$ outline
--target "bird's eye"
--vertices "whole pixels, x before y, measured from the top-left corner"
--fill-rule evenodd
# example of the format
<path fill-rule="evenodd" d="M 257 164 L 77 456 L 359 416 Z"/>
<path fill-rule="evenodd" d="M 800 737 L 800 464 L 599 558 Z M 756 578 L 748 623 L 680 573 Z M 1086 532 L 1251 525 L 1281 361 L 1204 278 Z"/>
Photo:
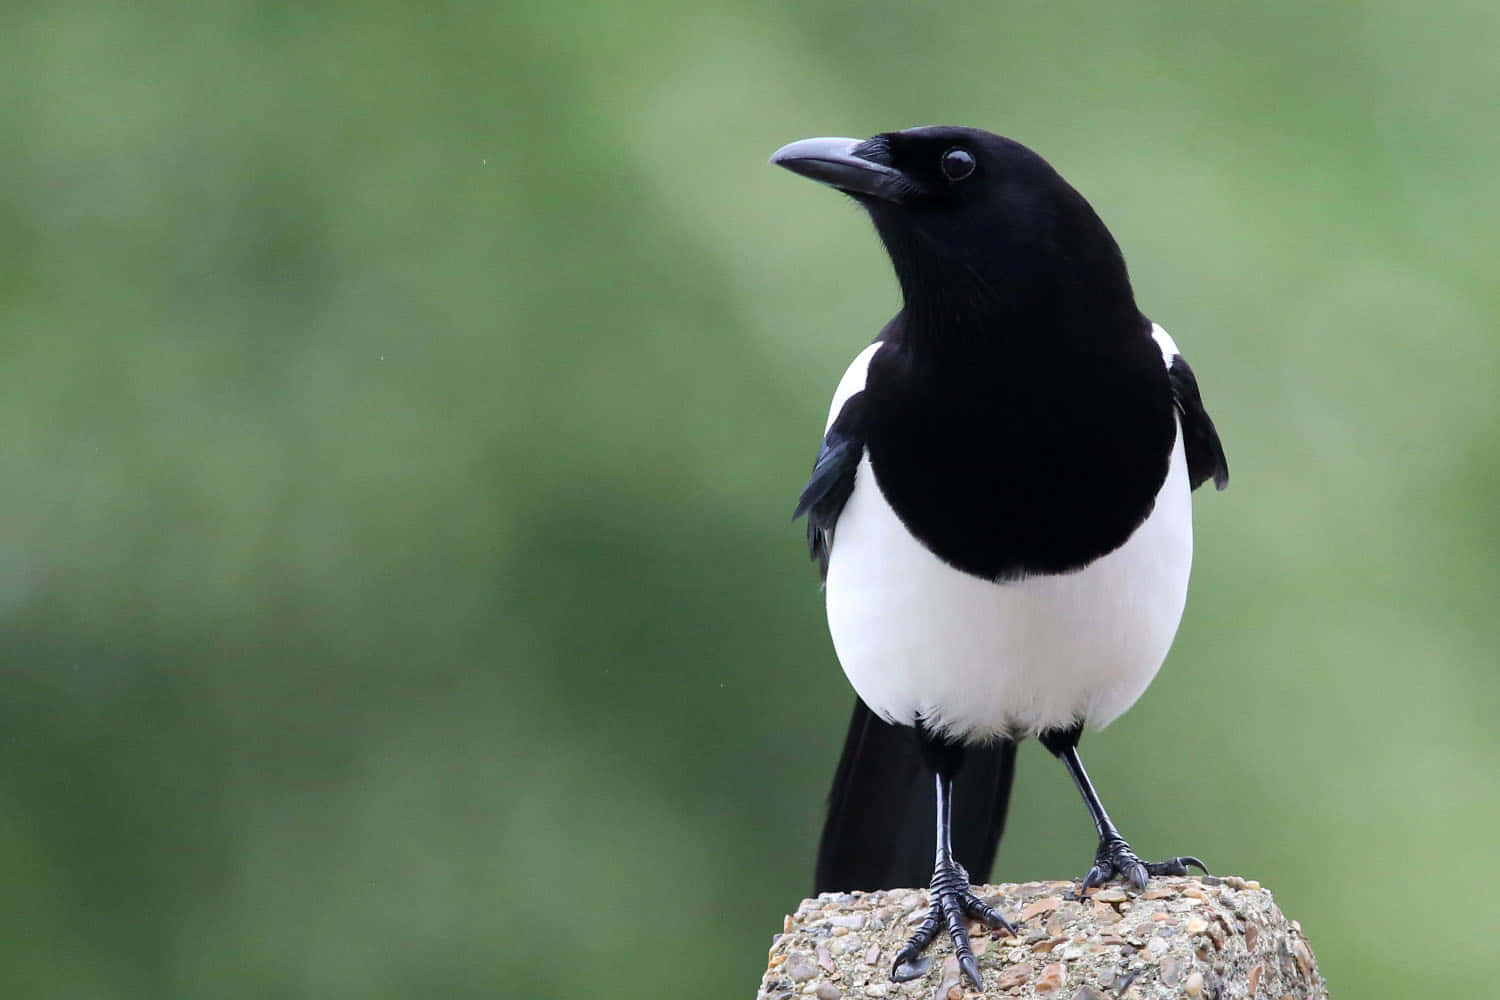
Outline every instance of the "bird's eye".
<path fill-rule="evenodd" d="M 944 174 L 950 181 L 958 181 L 964 179 L 972 173 L 976 165 L 974 157 L 967 151 L 961 148 L 952 148 L 944 153 L 941 160 L 941 167 Z"/>

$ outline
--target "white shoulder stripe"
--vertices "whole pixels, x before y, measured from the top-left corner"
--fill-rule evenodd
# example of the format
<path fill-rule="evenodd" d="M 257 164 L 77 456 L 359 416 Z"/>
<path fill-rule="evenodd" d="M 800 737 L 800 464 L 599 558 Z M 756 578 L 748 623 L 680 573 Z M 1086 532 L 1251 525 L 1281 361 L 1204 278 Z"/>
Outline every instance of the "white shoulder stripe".
<path fill-rule="evenodd" d="M 882 345 L 883 341 L 876 341 L 863 350 L 852 362 L 841 379 L 833 397 L 825 426 L 825 434 L 840 412 L 848 398 L 864 388 L 869 363 L 874 354 Z"/>
<path fill-rule="evenodd" d="M 1162 352 L 1164 362 L 1169 369 L 1174 358 L 1180 354 L 1177 346 L 1169 334 L 1159 325 L 1153 323 L 1151 335 L 1158 345 Z"/>

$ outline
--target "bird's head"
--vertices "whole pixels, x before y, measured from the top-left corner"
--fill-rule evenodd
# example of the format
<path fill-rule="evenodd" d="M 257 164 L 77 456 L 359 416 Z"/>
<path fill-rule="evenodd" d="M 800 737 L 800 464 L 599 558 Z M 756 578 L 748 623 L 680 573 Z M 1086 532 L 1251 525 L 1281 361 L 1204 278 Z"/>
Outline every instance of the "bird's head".
<path fill-rule="evenodd" d="M 975 128 L 932 126 L 879 134 L 869 139 L 813 138 L 787 144 L 771 156 L 771 162 L 850 194 L 869 212 L 892 260 L 910 310 L 927 308 L 946 315 L 986 313 L 985 320 L 1024 318 L 1048 322 L 1064 321 L 1072 314 L 1137 316 L 1122 256 L 1112 236 L 1086 201 L 1043 158 L 1018 142 Z"/>

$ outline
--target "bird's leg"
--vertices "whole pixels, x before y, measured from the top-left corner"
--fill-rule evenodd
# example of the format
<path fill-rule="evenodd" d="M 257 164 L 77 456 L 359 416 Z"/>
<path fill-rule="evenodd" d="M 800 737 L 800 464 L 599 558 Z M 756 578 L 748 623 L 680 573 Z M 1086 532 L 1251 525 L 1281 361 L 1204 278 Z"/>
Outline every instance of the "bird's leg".
<path fill-rule="evenodd" d="M 991 927 L 1016 935 L 1016 930 L 998 911 L 978 898 L 971 888 L 968 872 L 953 856 L 950 839 L 952 775 L 939 771 L 936 775 L 937 848 L 933 875 L 930 885 L 930 907 L 926 918 L 896 958 L 891 975 L 893 981 L 905 981 L 924 975 L 931 963 L 916 961 L 934 939 L 940 927 L 945 927 L 954 945 L 960 968 L 976 990 L 983 990 L 982 978 L 968 936 L 964 918 L 978 919 Z"/>
<path fill-rule="evenodd" d="M 1080 892 L 1102 885 L 1116 878 L 1126 881 L 1138 891 L 1145 888 L 1149 876 L 1187 875 L 1191 865 L 1207 873 L 1206 865 L 1194 856 L 1179 856 L 1160 862 L 1143 862 L 1133 851 L 1114 825 L 1104 808 L 1088 776 L 1077 750 L 1081 726 L 1064 731 L 1054 731 L 1042 734 L 1041 740 L 1067 767 L 1093 818 L 1100 839 L 1092 866 L 1083 879 Z"/>

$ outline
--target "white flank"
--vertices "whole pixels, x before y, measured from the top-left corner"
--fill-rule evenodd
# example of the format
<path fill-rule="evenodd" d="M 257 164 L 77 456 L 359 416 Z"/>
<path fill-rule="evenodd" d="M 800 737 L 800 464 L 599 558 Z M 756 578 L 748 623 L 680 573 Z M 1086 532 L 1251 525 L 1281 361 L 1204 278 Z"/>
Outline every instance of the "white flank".
<path fill-rule="evenodd" d="M 1127 710 L 1147 688 L 1167 654 L 1184 610 L 1192 551 L 1190 491 L 1184 450 L 1179 430 L 1167 476 L 1150 516 L 1121 547 L 1073 573 L 997 583 L 960 572 L 937 558 L 908 532 L 878 489 L 867 455 L 861 461 L 852 493 L 837 524 L 826 583 L 828 621 L 836 652 L 853 687 L 868 706 L 886 720 L 909 725 L 919 720 L 932 729 L 973 740 L 1028 735 L 1081 722 L 1102 727 Z M 877 343 L 859 354 L 840 382 L 829 420 L 862 385 Z M 1152 330 L 1168 364 L 1177 347 L 1159 326 Z"/>

